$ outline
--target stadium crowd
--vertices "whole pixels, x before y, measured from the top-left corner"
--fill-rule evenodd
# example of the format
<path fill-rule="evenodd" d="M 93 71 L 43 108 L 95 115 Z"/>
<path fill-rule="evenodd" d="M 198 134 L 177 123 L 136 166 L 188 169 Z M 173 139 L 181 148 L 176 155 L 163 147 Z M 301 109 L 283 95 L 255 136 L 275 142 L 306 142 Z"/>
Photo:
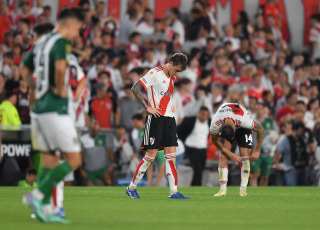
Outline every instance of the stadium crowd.
<path fill-rule="evenodd" d="M 201 185 L 201 178 L 207 160 L 217 160 L 218 152 L 209 139 L 209 124 L 206 130 L 195 130 L 195 119 L 208 120 L 222 103 L 239 103 L 246 107 L 256 121 L 260 122 L 265 129 L 264 138 L 260 159 L 251 166 L 251 186 L 262 185 L 318 185 L 320 166 L 320 109 L 319 105 L 320 87 L 320 15 L 311 16 L 310 52 L 302 54 L 292 52 L 289 46 L 282 36 L 279 11 L 275 0 L 271 0 L 259 8 L 252 22 L 245 12 L 238 12 L 238 23 L 226 25 L 220 31 L 215 17 L 215 9 L 205 0 L 195 0 L 188 14 L 181 14 L 177 8 L 171 8 L 163 18 L 154 18 L 152 9 L 148 0 L 129 0 L 125 17 L 121 21 L 105 13 L 105 1 L 96 0 L 94 9 L 90 7 L 89 0 L 80 0 L 79 5 L 85 15 L 85 23 L 81 31 L 81 35 L 73 41 L 72 53 L 76 56 L 85 76 L 88 90 L 78 99 L 84 101 L 78 106 L 85 112 L 86 122 L 77 126 L 83 130 L 87 127 L 90 131 L 81 136 L 84 166 L 77 177 L 87 178 L 86 184 L 93 185 L 100 176 L 106 185 L 115 184 L 113 175 L 117 172 L 126 177 L 132 176 L 141 155 L 140 150 L 144 127 L 145 112 L 135 98 L 131 90 L 132 85 L 148 72 L 150 68 L 165 64 L 174 53 L 181 52 L 187 54 L 189 59 L 187 69 L 180 73 L 176 82 L 174 95 L 176 111 L 175 116 L 178 127 L 179 145 L 177 152 L 177 162 L 193 166 L 195 177 L 192 181 L 192 185 Z M 43 5 L 43 0 L 36 0 L 31 8 L 29 0 L 15 1 L 15 5 L 9 5 L 6 0 L 0 0 L 0 114 L 9 111 L 12 119 L 2 120 L 2 125 L 30 124 L 30 101 L 27 85 L 20 76 L 19 67 L 25 54 L 31 50 L 35 41 L 34 26 L 50 22 L 52 8 Z M 157 157 L 159 176 L 152 182 L 152 168 L 148 174 L 147 184 L 156 185 L 164 175 L 163 154 Z M 70 86 L 75 89 L 79 79 L 84 79 L 79 72 L 71 68 L 69 75 Z M 198 158 L 192 153 L 199 150 Z M 269 175 L 277 175 L 269 181 Z M 207 110 L 211 115 L 202 114 Z"/>

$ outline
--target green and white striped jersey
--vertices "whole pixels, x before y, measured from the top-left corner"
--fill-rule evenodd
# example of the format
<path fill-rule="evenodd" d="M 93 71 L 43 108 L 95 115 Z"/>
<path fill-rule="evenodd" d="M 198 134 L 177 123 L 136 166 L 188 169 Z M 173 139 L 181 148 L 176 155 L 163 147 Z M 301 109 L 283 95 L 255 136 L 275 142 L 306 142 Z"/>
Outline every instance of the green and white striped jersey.
<path fill-rule="evenodd" d="M 35 44 L 33 48 L 25 57 L 23 61 L 25 66 L 33 71 L 33 76 L 36 80 L 36 84 L 35 95 L 36 99 L 31 112 L 38 114 L 55 112 L 59 114 L 68 114 L 68 98 L 61 98 L 55 95 L 50 88 L 50 86 L 55 86 L 55 62 L 58 60 L 64 60 L 68 61 L 67 57 L 71 52 L 71 43 L 67 40 L 57 33 L 49 33 L 42 36 Z M 66 69 L 65 80 L 66 88 L 68 84 L 68 69 Z"/>

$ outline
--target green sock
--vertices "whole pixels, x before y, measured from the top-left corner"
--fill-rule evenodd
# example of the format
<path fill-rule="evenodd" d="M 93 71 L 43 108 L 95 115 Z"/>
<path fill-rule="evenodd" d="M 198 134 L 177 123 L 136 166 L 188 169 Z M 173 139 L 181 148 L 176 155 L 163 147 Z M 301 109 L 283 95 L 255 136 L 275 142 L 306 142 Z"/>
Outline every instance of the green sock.
<path fill-rule="evenodd" d="M 38 178 L 38 183 L 39 183 L 44 180 L 46 176 L 50 171 L 51 169 L 45 167 L 41 167 L 40 172 Z"/>
<path fill-rule="evenodd" d="M 48 204 L 50 201 L 51 194 L 52 190 L 56 185 L 58 183 L 69 173 L 73 171 L 72 167 L 71 166 L 68 162 L 62 162 L 64 163 L 60 164 L 48 172 L 47 176 L 41 181 L 40 182 L 38 188 L 40 192 L 44 194 L 45 197 L 43 201 L 44 204 Z"/>
<path fill-rule="evenodd" d="M 39 174 L 38 180 L 38 184 L 39 184 L 44 181 L 47 176 L 51 170 L 51 169 L 44 167 L 42 167 Z M 49 204 L 50 202 L 50 196 L 45 196 L 44 201 L 43 199 L 43 204 Z"/>

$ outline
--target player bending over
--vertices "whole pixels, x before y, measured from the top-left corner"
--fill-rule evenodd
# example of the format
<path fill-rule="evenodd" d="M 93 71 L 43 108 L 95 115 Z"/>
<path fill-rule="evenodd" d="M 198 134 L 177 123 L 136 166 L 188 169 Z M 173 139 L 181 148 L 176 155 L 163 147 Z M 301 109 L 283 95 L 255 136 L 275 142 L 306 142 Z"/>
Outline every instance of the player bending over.
<path fill-rule="evenodd" d="M 228 166 L 228 158 L 230 159 L 238 165 L 240 162 L 241 172 L 240 196 L 247 196 L 246 190 L 248 182 L 250 170 L 250 164 L 249 160 L 256 160 L 259 158 L 260 150 L 263 138 L 263 127 L 258 123 L 253 120 L 247 110 L 242 105 L 235 103 L 226 103 L 221 105 L 212 119 L 210 127 L 211 138 L 214 145 L 220 150 L 222 154 L 219 154 L 219 165 L 218 169 L 219 173 L 220 191 L 213 196 L 227 196 Z M 231 152 L 231 148 L 233 140 L 236 140 L 240 150 L 240 156 L 237 155 Z M 254 150 L 252 152 L 252 131 L 257 132 L 257 142 Z M 225 139 L 224 143 L 222 143 L 220 137 Z"/>
<path fill-rule="evenodd" d="M 126 193 L 132 198 L 140 198 L 136 190 L 137 185 L 144 175 L 147 169 L 154 160 L 159 149 L 163 148 L 164 150 L 166 166 L 166 174 L 169 182 L 170 190 L 169 199 L 189 199 L 177 191 L 178 178 L 175 163 L 176 158 L 175 154 L 177 143 L 177 132 L 175 120 L 173 116 L 175 110 L 172 97 L 175 79 L 180 72 L 186 69 L 187 61 L 188 60 L 185 54 L 181 53 L 175 53 L 169 60 L 167 64 L 152 69 L 133 86 L 132 90 L 140 104 L 145 108 L 148 113 L 146 121 L 144 135 L 142 145 L 142 149 L 146 150 L 146 154 L 138 166 L 131 182 L 127 189 Z M 144 88 L 148 92 L 148 105 L 141 95 L 141 91 Z"/>

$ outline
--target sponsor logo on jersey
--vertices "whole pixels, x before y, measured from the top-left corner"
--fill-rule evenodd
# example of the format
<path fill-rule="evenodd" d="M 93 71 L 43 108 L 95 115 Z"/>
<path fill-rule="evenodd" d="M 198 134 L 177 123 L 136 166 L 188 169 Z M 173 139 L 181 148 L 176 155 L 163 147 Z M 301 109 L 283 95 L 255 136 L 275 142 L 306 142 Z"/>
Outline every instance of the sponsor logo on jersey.
<path fill-rule="evenodd" d="M 154 137 L 150 137 L 150 144 L 153 145 L 155 141 L 155 138 Z"/>
<path fill-rule="evenodd" d="M 109 109 L 111 109 L 111 105 L 108 101 L 106 104 L 106 107 Z"/>
<path fill-rule="evenodd" d="M 141 78 L 144 83 L 146 84 L 147 83 L 146 79 L 142 78 Z"/>
<path fill-rule="evenodd" d="M 169 92 L 165 92 L 161 91 L 160 95 L 163 96 L 171 97 L 172 95 L 173 94 Z"/>

